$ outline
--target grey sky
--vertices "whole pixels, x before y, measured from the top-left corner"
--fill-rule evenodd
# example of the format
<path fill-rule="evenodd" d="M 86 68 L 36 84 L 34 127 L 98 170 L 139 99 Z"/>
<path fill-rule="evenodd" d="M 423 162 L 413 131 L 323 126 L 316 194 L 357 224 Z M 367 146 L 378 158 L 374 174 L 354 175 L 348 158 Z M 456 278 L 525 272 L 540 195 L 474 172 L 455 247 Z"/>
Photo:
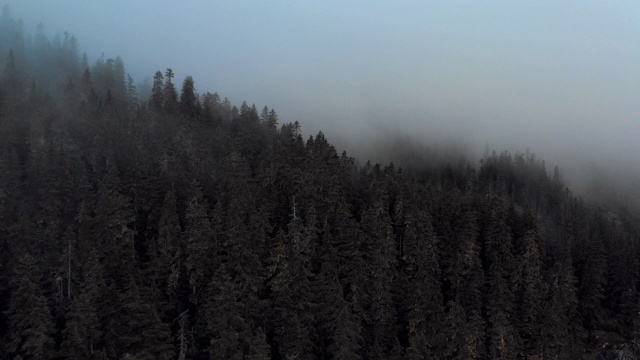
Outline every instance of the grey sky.
<path fill-rule="evenodd" d="M 621 156 L 640 165 L 640 149 L 637 139 L 640 134 L 640 1 L 343 1 L 71 0 L 9 0 L 12 14 L 23 19 L 30 30 L 41 20 L 49 34 L 67 30 L 75 35 L 93 62 L 103 51 L 107 57 L 122 56 L 128 71 L 138 80 L 171 66 L 179 79 L 192 74 L 198 91 L 216 91 L 238 105 L 242 100 L 275 108 L 282 121 L 300 120 L 307 135 L 320 129 L 339 140 L 352 133 L 375 135 L 391 130 L 419 137 L 425 134 L 456 137 L 465 141 L 523 150 L 526 146 L 554 163 L 569 155 L 582 153 L 597 163 Z"/>

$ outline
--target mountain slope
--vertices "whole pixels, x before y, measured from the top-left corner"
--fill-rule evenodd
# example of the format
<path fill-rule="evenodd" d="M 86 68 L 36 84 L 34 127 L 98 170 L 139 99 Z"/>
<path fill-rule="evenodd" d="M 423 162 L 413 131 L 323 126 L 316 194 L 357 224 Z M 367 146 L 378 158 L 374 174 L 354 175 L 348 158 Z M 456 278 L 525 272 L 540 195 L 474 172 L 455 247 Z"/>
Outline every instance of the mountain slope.
<path fill-rule="evenodd" d="M 0 339 L 5 357 L 84 358 L 90 357 L 275 359 L 536 358 L 577 359 L 595 352 L 638 351 L 640 246 L 637 223 L 620 214 L 584 203 L 563 184 L 558 168 L 551 171 L 533 153 L 490 153 L 477 168 L 464 159 L 404 169 L 393 166 L 358 162 L 335 149 L 322 133 L 304 140 L 299 123 L 279 124 L 275 110 L 243 104 L 238 108 L 211 92 L 197 97 L 193 78 L 185 78 L 179 95 L 171 69 L 156 72 L 150 99 L 138 99 L 133 79 L 127 77 L 122 59 L 98 59 L 93 66 L 79 54 L 73 36 L 56 43 L 39 32 L 31 43 L 13 19 L 3 17 L 0 34 L 4 73 L 0 85 Z"/>

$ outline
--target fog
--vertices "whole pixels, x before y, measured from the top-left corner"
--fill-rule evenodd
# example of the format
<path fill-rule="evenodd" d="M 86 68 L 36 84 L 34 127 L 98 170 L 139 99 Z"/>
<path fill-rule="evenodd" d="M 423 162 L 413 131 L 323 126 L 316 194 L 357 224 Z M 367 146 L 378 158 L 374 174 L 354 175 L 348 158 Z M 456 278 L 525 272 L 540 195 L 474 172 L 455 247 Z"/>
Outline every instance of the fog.
<path fill-rule="evenodd" d="M 434 147 L 453 143 L 469 151 L 472 160 L 487 147 L 498 150 L 523 151 L 528 148 L 551 165 L 560 165 L 566 181 L 578 191 L 593 198 L 632 199 L 640 194 L 637 184 L 640 177 L 640 147 L 636 145 L 640 127 L 640 3 L 634 1 L 528 2 L 468 1 L 337 1 L 305 2 L 295 1 L 115 0 L 101 2 L 81 0 L 6 0 L 14 17 L 23 19 L 27 31 L 42 22 L 48 35 L 68 31 L 75 35 L 92 63 L 103 53 L 108 57 L 122 56 L 128 71 L 139 83 L 156 71 L 172 67 L 178 81 L 192 74 L 199 92 L 214 91 L 238 104 L 243 101 L 276 109 L 281 122 L 299 121 L 306 135 L 322 130 L 337 147 L 364 159 L 394 160 L 386 150 L 401 142 Z"/>

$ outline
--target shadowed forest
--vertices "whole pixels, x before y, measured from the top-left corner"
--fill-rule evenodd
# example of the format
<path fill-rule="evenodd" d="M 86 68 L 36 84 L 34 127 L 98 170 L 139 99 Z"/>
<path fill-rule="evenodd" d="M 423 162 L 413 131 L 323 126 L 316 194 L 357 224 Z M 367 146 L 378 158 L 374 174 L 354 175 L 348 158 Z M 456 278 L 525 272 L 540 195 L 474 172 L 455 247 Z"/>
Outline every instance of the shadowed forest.
<path fill-rule="evenodd" d="M 462 157 L 442 162 L 425 158 L 406 168 L 361 162 L 335 149 L 322 133 L 304 138 L 299 123 L 279 124 L 276 110 L 243 103 L 238 106 L 214 92 L 197 93 L 193 78 L 176 79 L 171 69 L 155 72 L 150 97 L 141 98 L 120 57 L 89 60 L 70 33 L 49 38 L 40 26 L 30 35 L 6 8 L 0 18 L 0 355 L 1 359 L 594 359 L 635 359 L 640 349 L 640 236 L 637 220 L 620 211 L 584 202 L 567 188 L 557 167 L 551 168 L 532 153 L 492 152 L 476 163 Z"/>

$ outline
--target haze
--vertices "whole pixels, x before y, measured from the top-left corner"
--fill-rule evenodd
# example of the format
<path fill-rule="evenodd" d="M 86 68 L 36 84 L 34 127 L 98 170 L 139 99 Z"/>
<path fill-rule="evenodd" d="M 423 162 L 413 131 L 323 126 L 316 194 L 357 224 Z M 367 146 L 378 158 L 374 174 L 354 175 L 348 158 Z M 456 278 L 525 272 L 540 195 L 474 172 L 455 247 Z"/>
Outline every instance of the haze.
<path fill-rule="evenodd" d="M 527 147 L 551 164 L 557 164 L 573 175 L 573 183 L 587 192 L 590 185 L 577 182 L 586 169 L 607 180 L 618 179 L 615 192 L 637 191 L 640 162 L 640 147 L 636 146 L 640 128 L 640 5 L 637 1 L 523 2 L 473 1 L 308 1 L 217 1 L 115 0 L 107 1 L 65 0 L 6 0 L 14 16 L 23 19 L 30 33 L 40 21 L 49 35 L 66 31 L 75 35 L 92 63 L 103 53 L 108 57 L 122 56 L 129 73 L 139 81 L 171 66 L 179 83 L 186 75 L 193 75 L 198 92 L 214 91 L 238 104 L 242 101 L 277 109 L 281 122 L 300 121 L 307 136 L 323 129 L 333 143 L 359 156 L 374 157 L 373 146 L 400 134 L 417 143 L 452 140 L 474 149 L 485 147 L 524 151 Z"/>

